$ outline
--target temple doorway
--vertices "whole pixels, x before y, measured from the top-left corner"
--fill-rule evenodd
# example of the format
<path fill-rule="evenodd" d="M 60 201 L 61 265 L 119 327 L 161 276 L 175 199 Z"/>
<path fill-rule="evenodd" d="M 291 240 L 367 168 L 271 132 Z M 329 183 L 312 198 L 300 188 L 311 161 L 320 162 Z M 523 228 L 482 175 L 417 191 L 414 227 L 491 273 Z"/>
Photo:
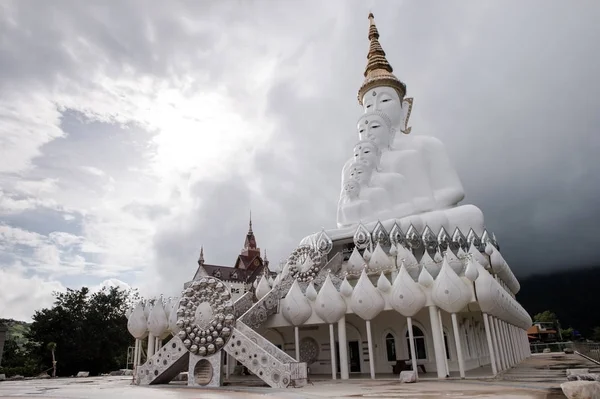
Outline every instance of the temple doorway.
<path fill-rule="evenodd" d="M 350 373 L 361 373 L 360 349 L 359 341 L 348 341 L 348 364 Z M 336 347 L 336 357 L 337 371 L 339 374 L 340 370 L 339 342 L 336 341 L 335 345 Z"/>

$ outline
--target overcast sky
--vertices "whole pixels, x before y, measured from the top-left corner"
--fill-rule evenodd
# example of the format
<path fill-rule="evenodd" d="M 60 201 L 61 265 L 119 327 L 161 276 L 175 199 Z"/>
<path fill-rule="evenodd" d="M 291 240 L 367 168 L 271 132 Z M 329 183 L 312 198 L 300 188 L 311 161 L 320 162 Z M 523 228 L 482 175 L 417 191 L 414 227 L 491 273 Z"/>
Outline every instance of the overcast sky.
<path fill-rule="evenodd" d="M 357 139 L 355 123 L 362 112 L 355 95 L 362 82 L 368 46 L 368 11 L 373 11 L 387 57 L 415 100 L 412 117 L 413 134 L 431 135 L 443 140 L 468 192 L 464 203 L 474 203 L 484 211 L 487 229 L 496 233 L 505 257 L 517 275 L 596 264 L 600 215 L 599 187 L 600 65 L 600 4 L 595 1 L 324 1 L 186 1 L 5 1 L 0 2 L 0 316 L 28 320 L 35 309 L 51 305 L 53 290 L 123 283 L 141 288 L 143 295 L 174 294 L 193 276 L 201 244 L 208 263 L 232 265 L 242 246 L 251 208 L 257 241 L 274 265 L 287 256 L 305 235 L 335 225 L 341 168 Z"/>

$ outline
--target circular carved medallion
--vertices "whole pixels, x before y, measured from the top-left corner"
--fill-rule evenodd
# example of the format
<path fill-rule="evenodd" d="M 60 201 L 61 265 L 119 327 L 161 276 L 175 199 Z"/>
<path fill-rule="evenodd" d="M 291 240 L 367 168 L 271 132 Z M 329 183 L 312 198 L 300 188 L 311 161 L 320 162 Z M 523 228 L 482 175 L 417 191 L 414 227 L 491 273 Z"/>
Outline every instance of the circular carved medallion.
<path fill-rule="evenodd" d="M 184 345 L 190 352 L 203 356 L 209 356 L 219 351 L 230 338 L 235 321 L 234 308 L 230 293 L 226 285 L 217 279 L 210 277 L 204 277 L 199 280 L 193 282 L 190 287 L 183 291 L 177 313 L 178 318 L 177 325 L 181 330 L 178 334 Z"/>
<path fill-rule="evenodd" d="M 313 338 L 309 337 L 304 337 L 300 342 L 300 361 L 307 363 L 307 365 L 314 363 L 318 359 L 319 351 L 319 345 L 317 341 Z"/>

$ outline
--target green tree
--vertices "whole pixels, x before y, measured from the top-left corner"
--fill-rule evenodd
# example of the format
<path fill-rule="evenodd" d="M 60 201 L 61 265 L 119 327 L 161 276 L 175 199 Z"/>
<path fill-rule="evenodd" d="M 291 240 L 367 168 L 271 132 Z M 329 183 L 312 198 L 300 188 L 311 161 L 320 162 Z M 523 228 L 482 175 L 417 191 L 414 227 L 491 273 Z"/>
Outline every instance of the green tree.
<path fill-rule="evenodd" d="M 79 290 L 70 289 L 62 293 L 55 293 L 56 299 L 53 308 L 38 310 L 33 317 L 33 322 L 27 337 L 29 341 L 27 345 L 31 356 L 36 359 L 41 369 L 46 370 L 53 368 L 53 352 L 49 350 L 48 343 L 55 343 L 60 350 L 61 361 L 56 368 L 56 374 L 60 376 L 74 375 L 79 371 L 89 371 L 91 375 L 113 371 L 124 366 L 127 349 L 132 339 L 127 330 L 126 310 L 131 292 L 115 288 L 105 289 L 90 295 L 88 288 L 84 287 Z"/>
<path fill-rule="evenodd" d="M 563 341 L 568 341 L 573 340 L 574 336 L 573 337 L 574 331 L 575 330 L 571 327 L 568 327 L 570 328 L 560 330 Z"/>
<path fill-rule="evenodd" d="M 534 322 L 547 322 L 556 323 L 558 319 L 555 313 L 548 310 L 545 311 L 537 314 L 533 317 Z"/>

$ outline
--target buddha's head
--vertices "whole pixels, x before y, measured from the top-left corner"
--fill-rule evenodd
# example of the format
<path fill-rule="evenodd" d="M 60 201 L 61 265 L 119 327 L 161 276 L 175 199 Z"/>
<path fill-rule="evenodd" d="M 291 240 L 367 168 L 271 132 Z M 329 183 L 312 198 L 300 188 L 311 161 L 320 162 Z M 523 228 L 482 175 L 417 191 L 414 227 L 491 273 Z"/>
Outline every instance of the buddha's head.
<path fill-rule="evenodd" d="M 389 117 L 384 113 L 380 111 L 374 111 L 364 114 L 359 120 L 357 126 L 359 136 L 361 140 L 369 140 L 375 143 L 380 150 L 387 149 L 390 147 L 394 140 L 395 134 L 395 130 L 392 126 L 392 123 Z"/>
<path fill-rule="evenodd" d="M 397 90 L 395 88 L 387 86 L 377 86 L 367 91 L 363 97 L 363 109 L 365 113 L 376 111 L 382 112 L 388 116 L 394 128 L 399 129 L 403 126 L 404 120 L 404 111 L 402 107 L 402 101 Z"/>
<path fill-rule="evenodd" d="M 366 161 L 375 168 L 378 167 L 381 154 L 379 148 L 376 143 L 370 140 L 361 140 L 355 145 L 354 150 L 354 162 L 359 161 Z"/>
<path fill-rule="evenodd" d="M 368 186 L 373 172 L 373 165 L 367 160 L 361 160 L 351 163 L 348 173 L 348 178 L 351 180 L 356 180 L 360 185 L 362 187 Z"/>
<path fill-rule="evenodd" d="M 351 178 L 344 183 L 343 191 L 344 189 L 344 195 L 349 199 L 354 199 L 358 198 L 360 192 L 360 188 L 361 186 L 359 181 Z"/>

